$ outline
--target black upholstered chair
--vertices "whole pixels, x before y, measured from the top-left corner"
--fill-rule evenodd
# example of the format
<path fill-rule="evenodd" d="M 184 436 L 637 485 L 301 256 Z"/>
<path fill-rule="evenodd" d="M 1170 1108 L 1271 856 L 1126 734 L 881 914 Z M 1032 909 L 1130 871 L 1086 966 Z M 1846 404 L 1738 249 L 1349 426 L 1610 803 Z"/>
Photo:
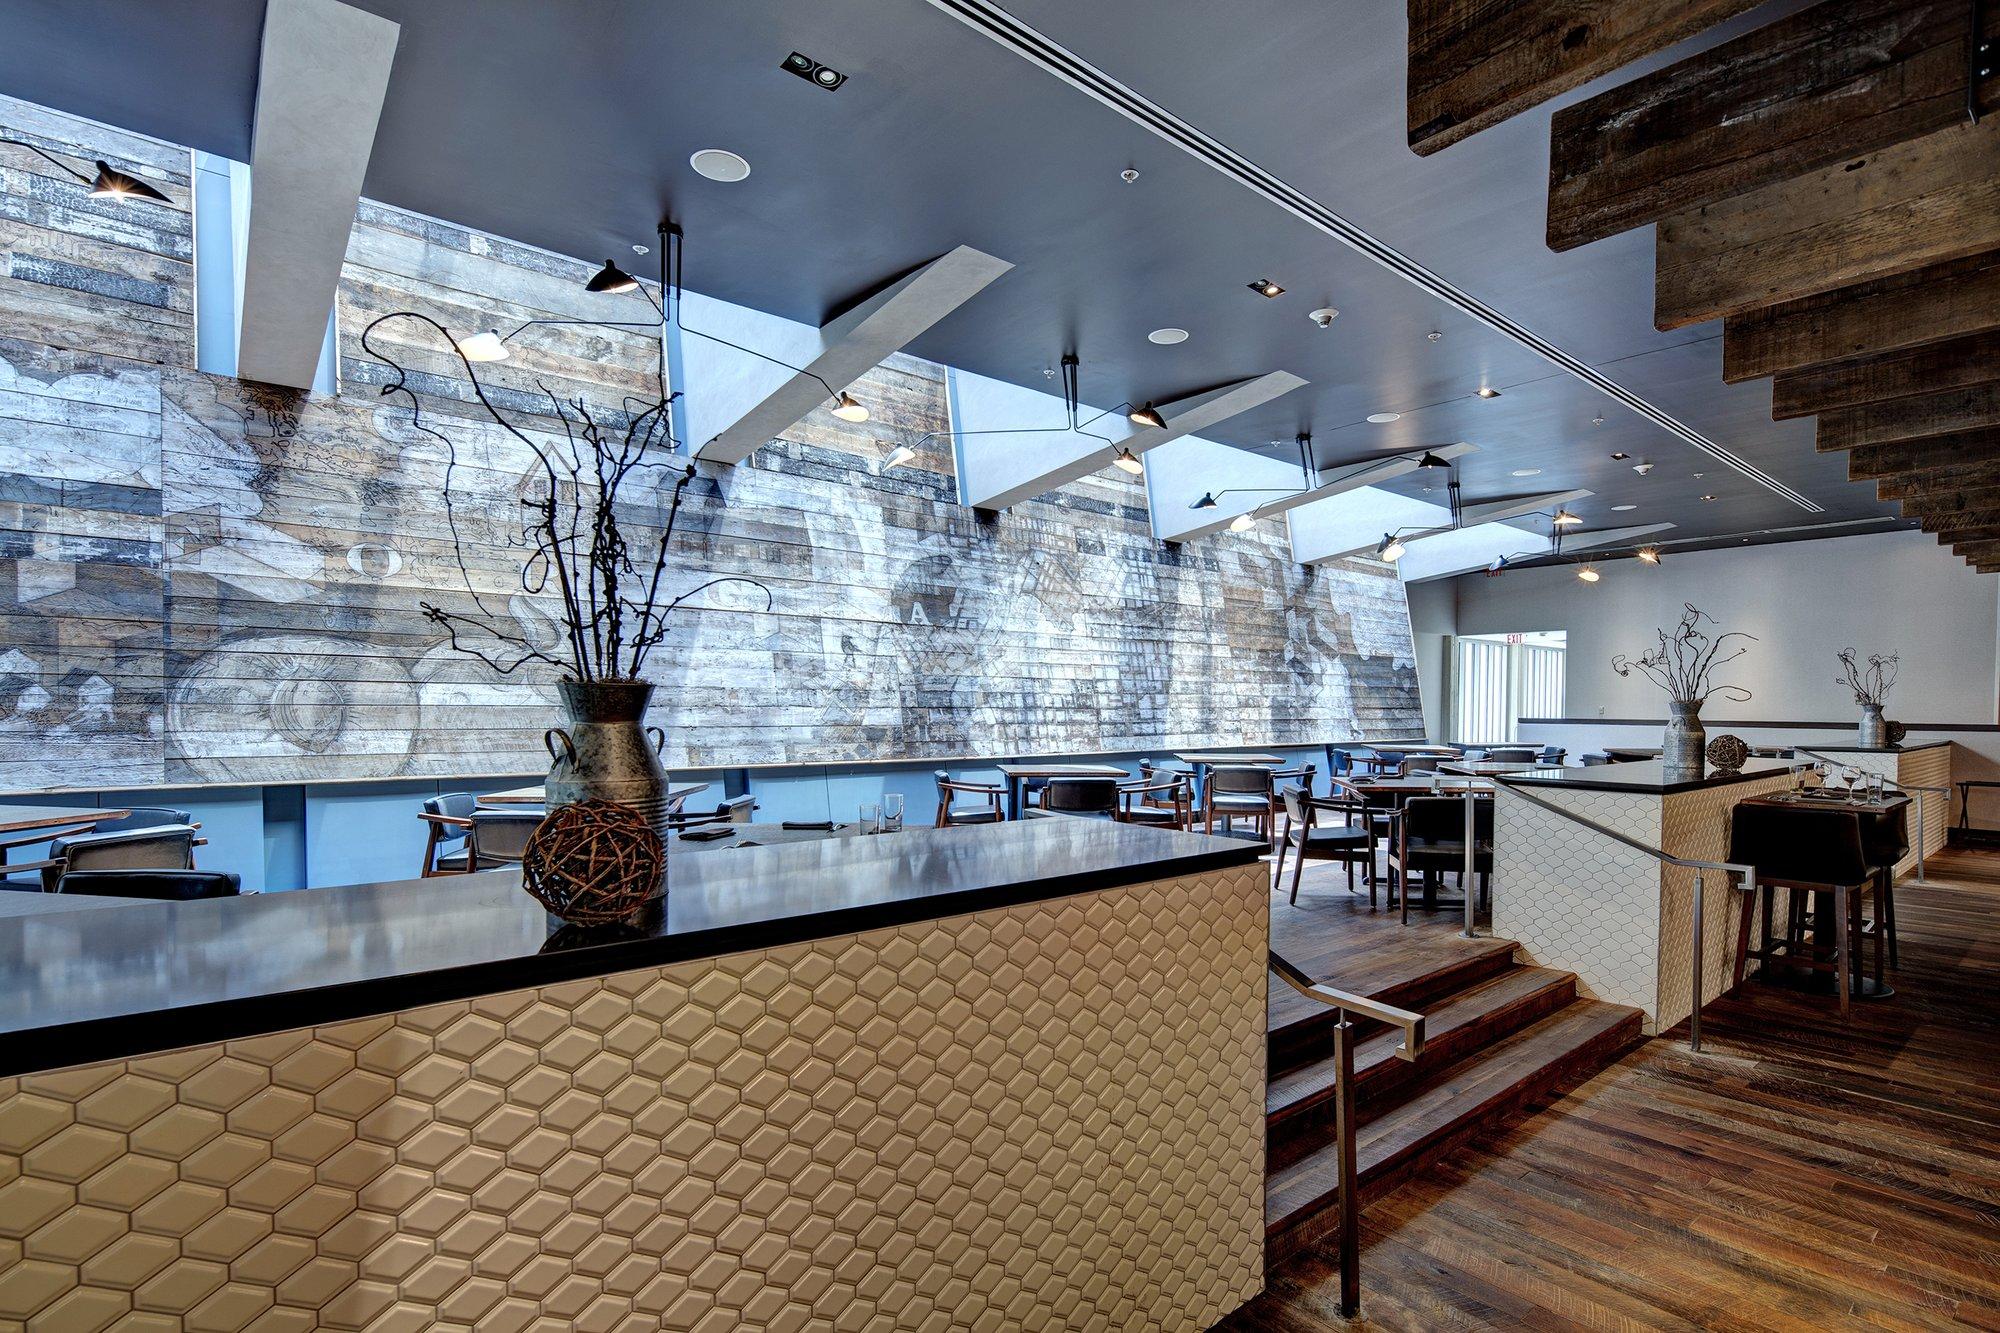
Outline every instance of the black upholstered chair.
<path fill-rule="evenodd" d="M 491 870 L 519 864 L 523 857 L 527 840 L 545 817 L 545 812 L 538 810 L 526 811 L 507 809 L 476 809 L 472 815 L 468 841 L 469 867 L 475 871 Z"/>
<path fill-rule="evenodd" d="M 420 817 L 428 827 L 428 836 L 420 872 L 421 877 L 466 873 L 471 870 L 469 840 L 477 799 L 470 793 L 449 793 L 425 799 Z"/>
<path fill-rule="evenodd" d="M 938 793 L 938 804 L 934 827 L 998 823 L 1004 819 L 1003 805 L 1004 789 L 1001 785 L 972 783 L 953 779 L 946 770 L 941 769 L 934 772 Z M 961 806 L 955 804 L 955 798 L 962 795 L 974 798 L 980 803 Z"/>
<path fill-rule="evenodd" d="M 1225 765 L 1210 768 L 1203 786 L 1203 817 L 1205 832 L 1213 833 L 1216 820 L 1221 818 L 1225 831 L 1232 831 L 1235 819 L 1249 819 L 1262 837 L 1269 839 L 1273 823 L 1274 785 L 1272 768 L 1255 765 Z"/>
<path fill-rule="evenodd" d="M 1531 745 L 1501 745 L 1487 748 L 1486 759 L 1493 762 L 1517 762 L 1521 763 L 1536 762 L 1540 753 L 1539 748 Z"/>
<path fill-rule="evenodd" d="M 14 835 L 0 840 L 0 880 L 7 876 L 8 855 L 14 849 L 52 843 L 60 839 L 78 837 L 90 833 L 125 833 L 167 826 L 186 827 L 199 831 L 200 826 L 187 811 L 161 807 L 136 807 L 118 819 L 90 821 L 91 812 L 87 807 L 79 810 L 80 822 L 73 827 L 44 829 L 23 835 Z M 193 845 L 204 845 L 204 840 L 197 837 Z M 32 871 L 37 868 L 31 861 L 26 869 Z M 54 854 L 52 846 L 47 859 L 53 859 Z"/>
<path fill-rule="evenodd" d="M 127 869 L 70 871 L 59 879 L 56 891 L 63 894 L 154 899 L 165 901 L 187 901 L 240 895 L 240 877 L 234 873 L 192 870 L 131 868 Z"/>
<path fill-rule="evenodd" d="M 1120 784 L 1118 791 L 1120 805 L 1117 818 L 1122 822 L 1186 830 L 1191 827 L 1193 820 L 1193 801 L 1191 777 L 1188 773 L 1154 769 L 1149 764 L 1141 764 L 1142 780 L 1137 783 Z"/>
<path fill-rule="evenodd" d="M 48 862 L 42 869 L 44 891 L 55 892 L 63 875 L 86 870 L 142 869 L 193 870 L 193 849 L 197 841 L 192 825 L 148 827 L 121 832 L 71 834 L 51 841 Z"/>
<path fill-rule="evenodd" d="M 1414 796 L 1404 801 L 1400 823 L 1388 857 L 1398 877 L 1403 921 L 1407 922 L 1412 872 L 1419 876 L 1426 908 L 1436 906 L 1436 879 L 1440 873 L 1458 873 L 1463 893 L 1475 892 L 1475 886 L 1462 883 L 1465 864 L 1464 798 L 1457 796 Z M 1493 853 L 1493 802 L 1489 799 L 1474 800 L 1474 869 L 1478 879 L 1477 890 L 1483 899 L 1490 884 Z"/>
<path fill-rule="evenodd" d="M 1053 814 L 1084 815 L 1116 818 L 1120 810 L 1120 793 L 1118 780 L 1108 778 L 1051 778 L 1044 791 L 1040 809 Z"/>
<path fill-rule="evenodd" d="M 1283 822 L 1278 841 L 1278 855 L 1274 866 L 1273 887 L 1281 883 L 1287 854 L 1297 854 L 1288 901 L 1296 905 L 1304 864 L 1309 859 L 1341 861 L 1347 864 L 1347 882 L 1350 893 L 1356 890 L 1354 867 L 1358 864 L 1373 867 L 1375 840 L 1367 808 L 1358 802 L 1312 802 L 1303 788 L 1286 786 L 1278 792 Z M 1344 821 L 1337 825 L 1319 826 L 1320 815 L 1328 813 L 1339 814 Z M 1371 903 L 1375 899 L 1371 880 Z"/>
<path fill-rule="evenodd" d="M 1769 965 L 1833 973 L 1841 1011 L 1846 1011 L 1859 976 L 1858 946 L 1863 935 L 1862 908 L 1866 892 L 1876 879 L 1857 810 L 1792 806 L 1743 802 L 1732 813 L 1729 860 L 1757 867 L 1759 895 L 1741 894 L 1734 980 L 1740 983 L 1751 956 Z M 1780 887 L 1791 891 L 1785 940 L 1775 941 L 1772 928 L 1773 892 Z M 1817 947 L 1805 939 L 1807 895 L 1815 902 L 1810 924 L 1821 937 Z M 1759 947 L 1750 947 L 1759 898 L 1765 913 Z M 1881 931 L 1876 929 L 1876 979 L 1881 973 Z M 1832 936 L 1830 958 L 1824 947 L 1826 933 Z"/>

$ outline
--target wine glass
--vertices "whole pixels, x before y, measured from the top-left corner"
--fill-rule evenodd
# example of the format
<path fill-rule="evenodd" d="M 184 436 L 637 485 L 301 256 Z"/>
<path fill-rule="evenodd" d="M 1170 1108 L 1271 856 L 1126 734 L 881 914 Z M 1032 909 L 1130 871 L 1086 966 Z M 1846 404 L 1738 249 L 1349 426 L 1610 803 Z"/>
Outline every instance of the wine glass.
<path fill-rule="evenodd" d="M 1852 766 L 1844 766 L 1840 773 L 1840 779 L 1847 789 L 1847 798 L 1850 802 L 1856 800 L 1855 790 L 1861 780 L 1860 770 Z"/>

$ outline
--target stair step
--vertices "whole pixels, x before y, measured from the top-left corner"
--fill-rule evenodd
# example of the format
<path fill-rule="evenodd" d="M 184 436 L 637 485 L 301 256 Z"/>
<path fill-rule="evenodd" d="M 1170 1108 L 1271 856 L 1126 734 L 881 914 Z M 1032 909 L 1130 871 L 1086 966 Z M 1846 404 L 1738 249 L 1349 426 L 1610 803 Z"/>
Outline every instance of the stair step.
<path fill-rule="evenodd" d="M 1364 1124 L 1379 1114 L 1389 1093 L 1446 1066 L 1575 1002 L 1576 994 L 1574 973 L 1518 964 L 1453 995 L 1427 1012 L 1424 1048 L 1415 1062 L 1403 1061 L 1395 1055 L 1401 1034 L 1384 1028 L 1358 1042 L 1355 1049 L 1355 1092 L 1359 1122 Z M 1274 1168 L 1303 1155 L 1332 1133 L 1337 1104 L 1336 1059 L 1331 1054 L 1272 1079 L 1267 1090 L 1267 1150 Z"/>
<path fill-rule="evenodd" d="M 1510 1112 L 1532 1098 L 1576 1082 L 1610 1061 L 1641 1036 L 1641 1010 L 1580 999 L 1461 1061 L 1427 1077 L 1402 1100 L 1357 1129 L 1357 1164 L 1362 1198 L 1382 1190 L 1443 1151 L 1463 1135 Z M 1323 1146 L 1290 1164 L 1266 1172 L 1267 1265 L 1337 1230 L 1338 1146 L 1330 1134 Z"/>
<path fill-rule="evenodd" d="M 1517 966 L 1514 960 L 1515 945 L 1509 940 L 1483 939 L 1480 948 L 1469 949 L 1428 973 L 1362 992 L 1373 999 L 1402 1008 L 1428 1010 L 1438 1000 L 1505 973 Z M 1329 1049 L 1335 1017 L 1333 1009 L 1307 1000 L 1295 1000 L 1292 991 L 1274 991 L 1274 1002 L 1299 1010 L 1304 1014 L 1268 1032 L 1268 1063 L 1274 1079 L 1323 1058 Z M 1371 1024 L 1363 1026 L 1364 1035 L 1380 1029 Z M 1332 984 L 1340 985 L 1339 972 L 1334 972 Z M 1283 986 L 1273 978 L 1273 986 Z"/>

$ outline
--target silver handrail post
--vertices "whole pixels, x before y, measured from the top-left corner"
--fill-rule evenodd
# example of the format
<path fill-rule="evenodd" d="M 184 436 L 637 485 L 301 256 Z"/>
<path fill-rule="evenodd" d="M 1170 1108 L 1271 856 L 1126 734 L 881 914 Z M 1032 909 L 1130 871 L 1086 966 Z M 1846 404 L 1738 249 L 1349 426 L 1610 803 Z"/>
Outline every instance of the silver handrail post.
<path fill-rule="evenodd" d="M 1925 802 L 1926 790 L 1920 788 L 1913 791 L 1916 808 L 1916 817 L 1917 828 L 1915 841 L 1916 853 L 1916 870 L 1914 882 L 1921 885 L 1927 885 L 1925 869 L 1925 846 L 1927 839 L 1927 826 L 1925 814 Z"/>
<path fill-rule="evenodd" d="M 1697 868 L 1694 873 L 1691 1007 L 1689 1019 L 1691 1052 L 1699 1053 L 1701 1048 L 1700 1019 L 1703 997 L 1705 940 L 1704 925 L 1704 872 Z"/>
<path fill-rule="evenodd" d="M 1468 776 L 1463 799 L 1464 817 L 1463 835 L 1465 844 L 1463 878 L 1464 915 L 1463 938 L 1478 939 L 1476 927 L 1477 890 L 1476 886 L 1475 807 L 1475 793 Z"/>
<path fill-rule="evenodd" d="M 1358 1314 L 1360 1297 L 1359 1224 L 1353 1048 L 1353 1024 L 1346 1008 L 1336 1009 L 1337 1021 L 1334 1031 L 1337 1069 L 1337 1138 L 1339 1162 L 1340 1262 L 1340 1310 L 1343 1317 L 1352 1318 Z"/>

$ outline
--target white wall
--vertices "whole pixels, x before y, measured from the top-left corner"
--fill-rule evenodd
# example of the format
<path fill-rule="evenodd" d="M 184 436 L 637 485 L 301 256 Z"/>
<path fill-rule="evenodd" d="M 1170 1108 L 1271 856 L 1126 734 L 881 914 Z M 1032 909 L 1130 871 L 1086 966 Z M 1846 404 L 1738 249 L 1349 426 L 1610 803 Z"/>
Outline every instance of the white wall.
<path fill-rule="evenodd" d="M 1448 655 L 1457 628 L 1455 580 L 1443 579 L 1405 585 L 1426 735 L 1434 739 L 1450 739 L 1450 681 Z"/>
<path fill-rule="evenodd" d="M 1911 723 L 1993 723 L 1996 719 L 1996 609 L 2000 579 L 1974 572 L 1928 534 L 1906 531 L 1668 556 L 1657 568 L 1630 559 L 1601 563 L 1602 581 L 1585 586 L 1568 567 L 1456 578 L 1456 632 L 1466 634 L 1564 629 L 1568 636 L 1567 712 L 1571 717 L 1656 718 L 1665 715 L 1661 691 L 1637 674 L 1621 679 L 1609 666 L 1614 653 L 1639 654 L 1653 643 L 1655 628 L 1672 625 L 1689 601 L 1717 619 L 1721 628 L 1757 635 L 1745 656 L 1717 672 L 1717 681 L 1745 685 L 1756 696 L 1746 703 L 1712 699 L 1703 718 L 1842 721 L 1857 715 L 1852 696 L 1837 683 L 1839 649 L 1901 654 L 1901 676 L 1889 700 L 1889 717 Z"/>

